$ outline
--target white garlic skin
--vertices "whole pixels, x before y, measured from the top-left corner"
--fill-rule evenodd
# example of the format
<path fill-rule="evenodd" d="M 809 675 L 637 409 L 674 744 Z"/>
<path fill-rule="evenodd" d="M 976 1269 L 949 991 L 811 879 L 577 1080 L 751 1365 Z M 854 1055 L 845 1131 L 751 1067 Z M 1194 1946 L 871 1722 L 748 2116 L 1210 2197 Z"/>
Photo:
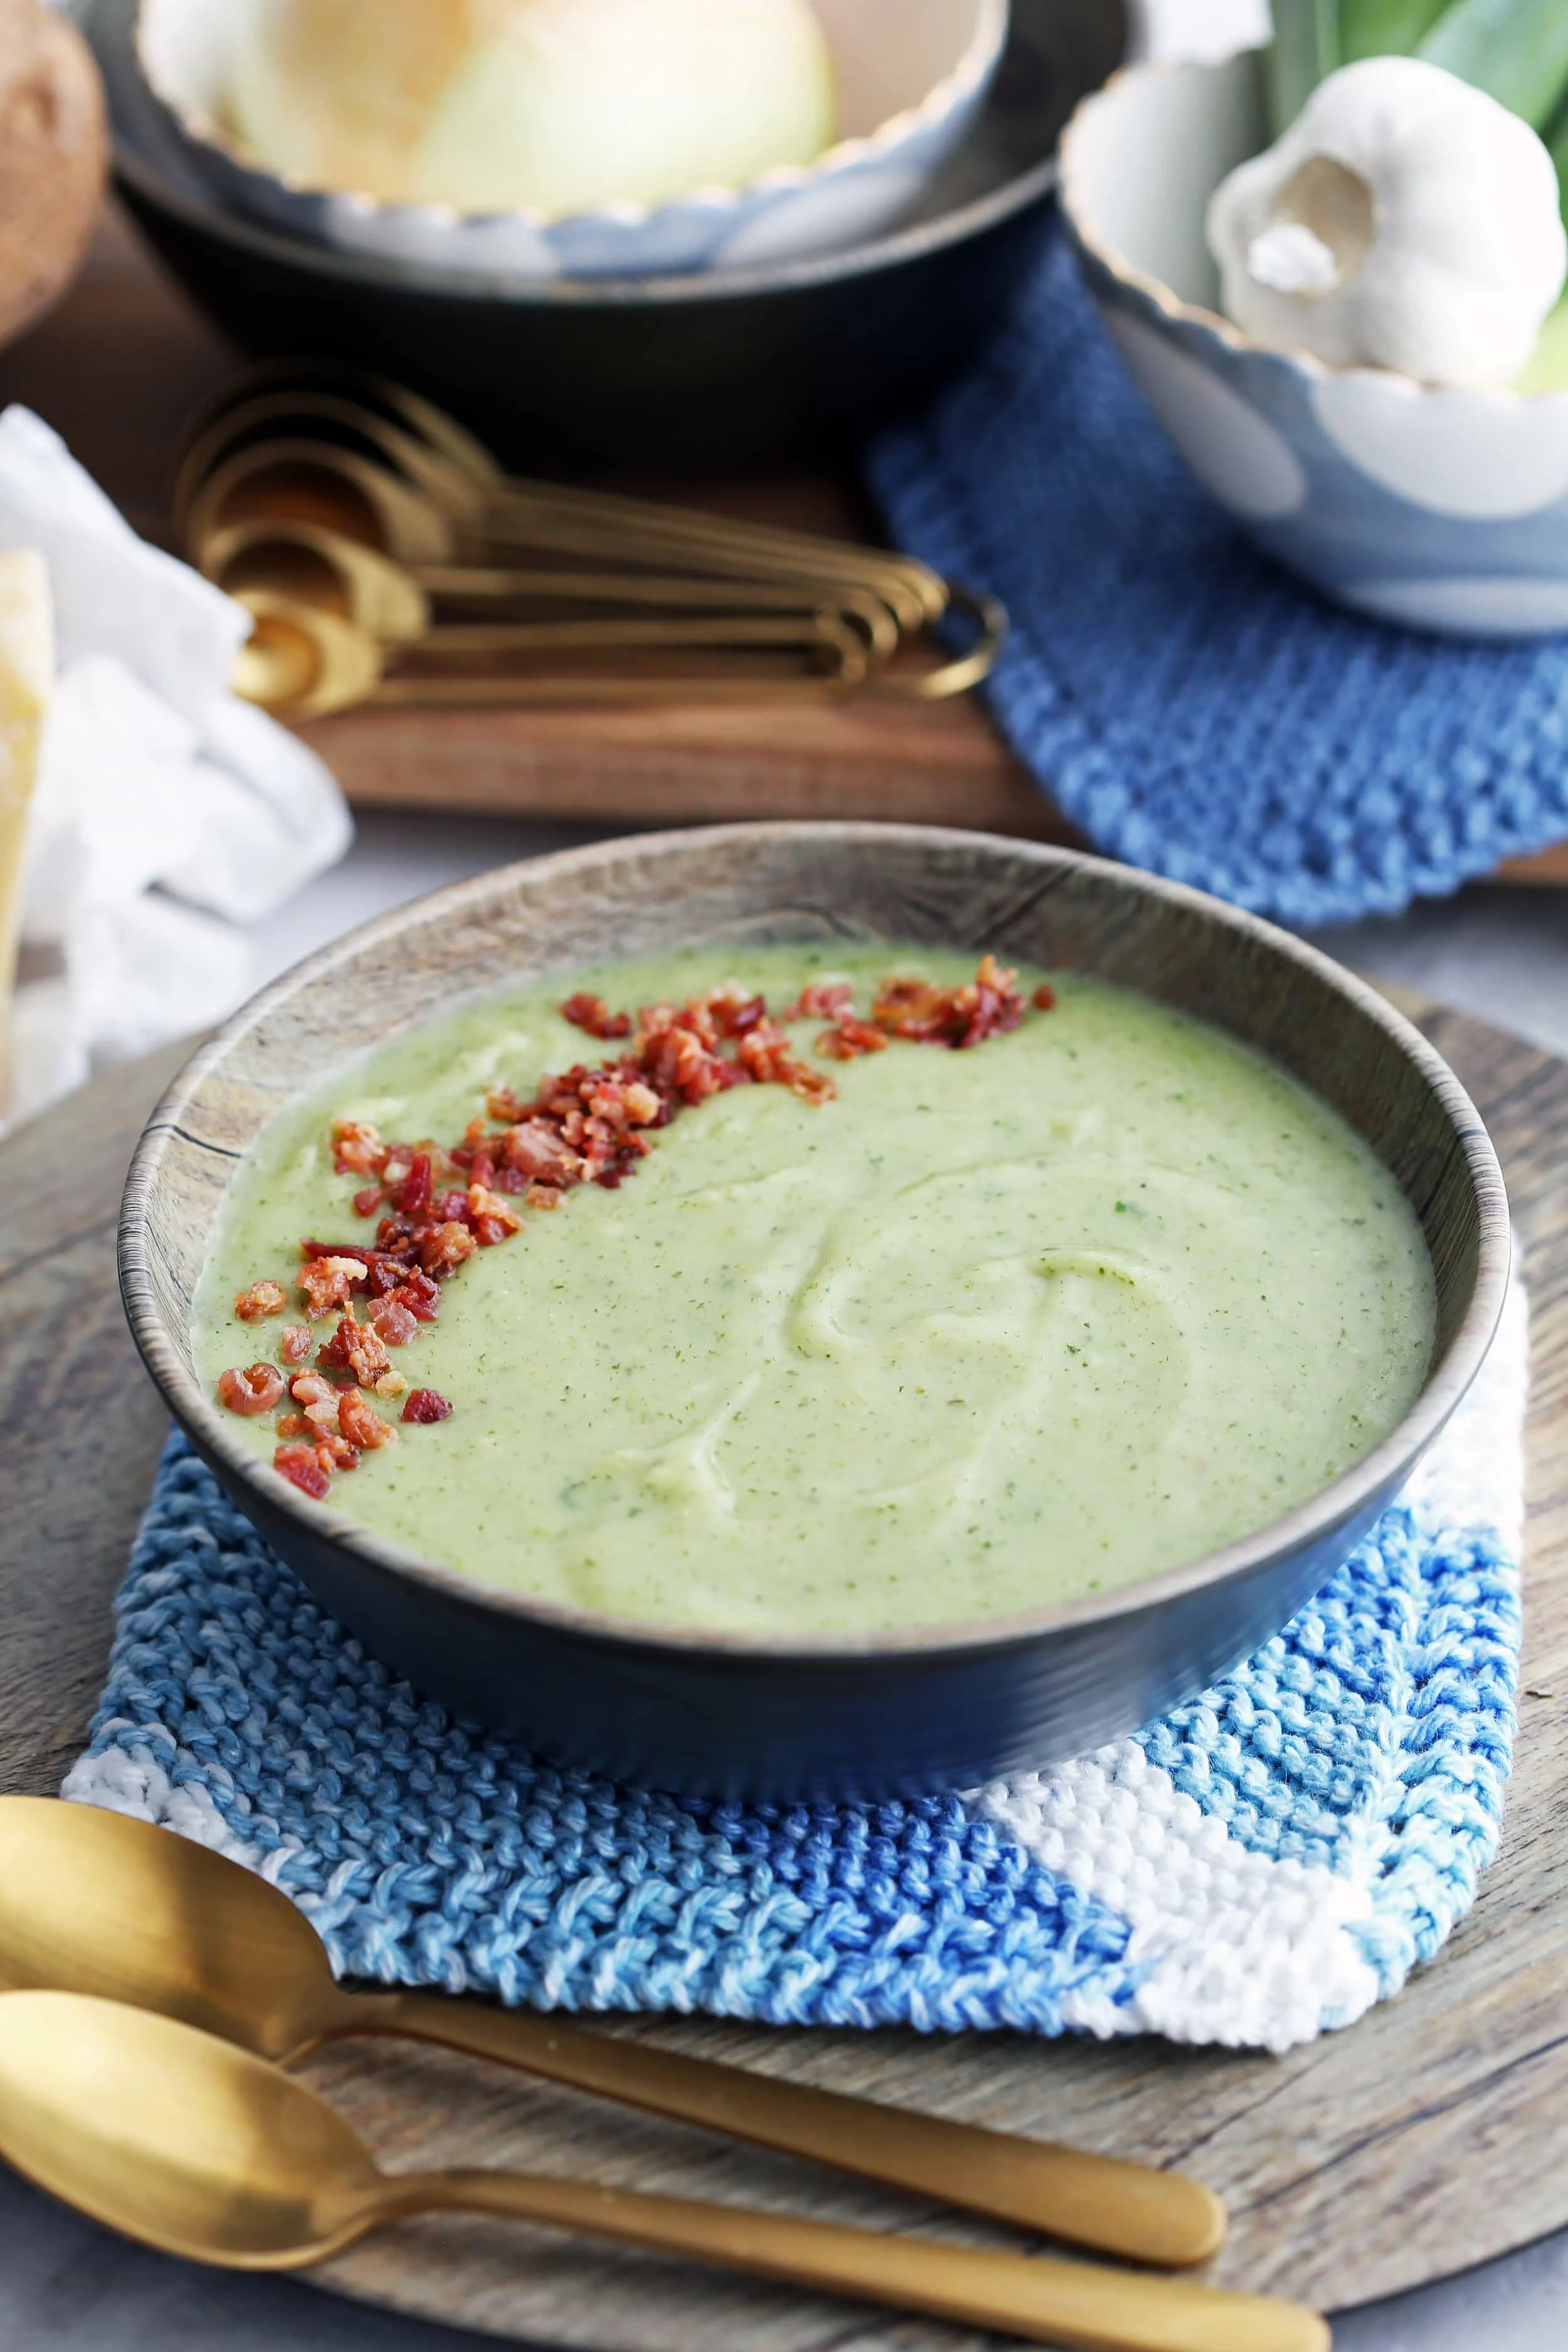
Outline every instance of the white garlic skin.
<path fill-rule="evenodd" d="M 1235 169 L 1213 196 L 1207 217 L 1208 245 L 1220 268 L 1224 310 L 1250 337 L 1268 346 L 1306 351 L 1334 366 L 1381 366 L 1435 386 L 1506 387 L 1524 367 L 1568 275 L 1568 247 L 1552 158 L 1531 127 L 1491 98 L 1438 67 L 1415 58 L 1370 58 L 1337 71 L 1321 85 L 1296 122 L 1269 151 Z M 1370 204 L 1370 240 L 1358 254 L 1352 237 L 1342 252 L 1297 195 L 1303 169 L 1324 158 L 1363 184 Z"/>
<path fill-rule="evenodd" d="M 810 164 L 833 140 L 837 98 L 830 51 L 810 0 L 224 0 L 238 11 L 227 110 L 234 128 L 263 166 L 300 185 L 449 208 L 464 215 L 522 209 L 554 217 L 618 203 L 654 206 L 699 188 L 742 186 L 778 166 Z"/>

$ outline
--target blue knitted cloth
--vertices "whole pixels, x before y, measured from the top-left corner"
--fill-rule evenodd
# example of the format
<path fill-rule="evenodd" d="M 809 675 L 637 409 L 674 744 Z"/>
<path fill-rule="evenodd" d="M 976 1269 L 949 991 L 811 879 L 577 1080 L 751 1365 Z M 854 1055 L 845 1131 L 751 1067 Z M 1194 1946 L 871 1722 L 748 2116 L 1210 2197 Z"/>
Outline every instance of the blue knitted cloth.
<path fill-rule="evenodd" d="M 989 688 L 992 709 L 1012 744 L 1077 825 L 1102 850 L 1295 926 L 1327 924 L 1403 908 L 1568 835 L 1568 639 L 1507 645 L 1446 643 L 1350 616 L 1319 599 L 1256 550 L 1194 478 L 1148 410 L 1096 319 L 1069 253 L 1057 238 L 1016 320 L 929 413 L 872 446 L 868 476 L 897 541 L 954 577 L 985 585 L 1008 604 L 1016 634 Z"/>
<path fill-rule="evenodd" d="M 343 1973 L 575 2009 L 698 2010 L 775 2022 L 1137 2032 L 1279 2049 L 1357 2016 L 1434 1953 L 1470 1899 L 1495 1841 L 1510 1752 L 1518 1649 L 1526 1317 L 1518 1293 L 1473 1395 L 1395 1506 L 1323 1592 L 1228 1681 L 1142 1733 L 1061 1769 L 974 1791 L 884 1806 L 753 1807 L 688 1802 L 560 1769 L 448 1716 L 391 1675 L 326 1617 L 178 1438 L 169 1444 L 121 1593 L 108 1690 L 64 1794 L 168 1824 L 257 1868 L 300 1902 Z"/>

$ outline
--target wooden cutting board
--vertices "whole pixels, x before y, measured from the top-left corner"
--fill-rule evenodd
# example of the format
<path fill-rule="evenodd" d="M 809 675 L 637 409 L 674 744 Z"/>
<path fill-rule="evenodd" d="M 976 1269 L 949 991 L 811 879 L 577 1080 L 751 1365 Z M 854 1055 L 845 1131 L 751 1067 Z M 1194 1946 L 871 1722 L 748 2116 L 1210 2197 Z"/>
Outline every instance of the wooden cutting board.
<path fill-rule="evenodd" d="M 921 707 L 868 695 L 837 702 L 731 709 L 697 704 L 638 709 L 458 712 L 363 709 L 306 730 L 357 806 L 647 824 L 826 816 L 949 824 L 1059 841 L 1072 831 L 1005 746 L 976 698 Z M 145 537 L 166 541 L 174 464 L 187 421 L 234 373 L 236 359 L 198 311 L 150 257 L 119 214 L 110 214 L 74 293 L 37 331 L 0 356 L 0 402 L 24 400 L 58 428 Z M 868 537 L 873 527 L 847 474 L 790 467 L 765 477 L 673 490 L 669 484 L 627 484 L 807 530 Z M 1568 881 L 1568 843 L 1502 868 L 1506 880 Z"/>
<path fill-rule="evenodd" d="M 1472 1091 L 1499 1143 L 1525 1252 L 1534 1313 L 1525 1696 L 1502 1853 L 1476 1907 L 1436 1963 L 1352 2029 L 1277 2061 L 1132 2041 L 1107 2047 L 995 2035 L 784 2032 L 701 2021 L 621 2021 L 606 2028 L 907 2104 L 1189 2168 L 1227 2198 L 1234 2222 L 1216 2275 L 1341 2308 L 1446 2274 L 1568 2223 L 1563 2118 L 1568 2108 L 1568 1066 L 1480 1024 L 1419 1003 L 1409 1006 Z M 111 1601 L 163 1433 L 164 1413 L 134 1358 L 114 1292 L 113 1223 L 122 1173 L 143 1116 L 181 1056 L 173 1052 L 113 1075 L 0 1147 L 0 1406 L 5 1507 L 0 1521 L 0 1788 L 50 1792 L 79 1749 L 104 1670 Z M 939 2352 L 980 2339 L 497 2223 L 445 2220 L 401 2226 L 328 2265 L 319 2283 L 354 2296 L 531 2342 L 626 2352 Z M 891 2194 L 437 2053 L 365 2043 L 315 2063 L 312 2073 L 391 2162 L 523 2164 L 857 2221 L 877 2229 L 940 2228 L 974 2242 L 1004 2242 Z"/>

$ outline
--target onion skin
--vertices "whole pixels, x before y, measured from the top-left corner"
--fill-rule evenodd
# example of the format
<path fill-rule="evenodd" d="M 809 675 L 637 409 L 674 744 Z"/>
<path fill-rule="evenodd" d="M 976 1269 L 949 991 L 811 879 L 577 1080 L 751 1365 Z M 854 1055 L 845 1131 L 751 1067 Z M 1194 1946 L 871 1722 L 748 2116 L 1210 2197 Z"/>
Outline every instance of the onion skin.
<path fill-rule="evenodd" d="M 833 140 L 835 108 L 831 56 L 809 0 L 252 0 L 238 40 L 228 106 L 234 126 L 259 163 L 296 185 L 362 194 L 381 203 L 436 204 L 466 215 L 523 209 L 552 218 L 619 203 L 652 207 L 705 186 L 739 187 L 780 166 L 810 164 Z"/>

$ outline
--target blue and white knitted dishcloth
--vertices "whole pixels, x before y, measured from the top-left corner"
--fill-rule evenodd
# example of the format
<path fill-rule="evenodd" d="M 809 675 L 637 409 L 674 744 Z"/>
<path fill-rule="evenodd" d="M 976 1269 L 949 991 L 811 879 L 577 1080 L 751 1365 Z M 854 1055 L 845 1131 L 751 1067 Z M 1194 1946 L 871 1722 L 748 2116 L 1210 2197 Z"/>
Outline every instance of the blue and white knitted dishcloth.
<path fill-rule="evenodd" d="M 226 1498 L 181 1439 L 171 1440 L 120 1598 L 109 1685 L 65 1796 L 166 1824 L 256 1868 L 291 1895 L 321 1934 L 340 1973 L 578 2010 L 699 2011 L 771 2022 L 1162 2033 L 1180 2041 L 1282 2049 L 1356 2018 L 1435 1953 L 1469 1902 L 1495 1843 L 1510 1761 L 1518 1662 L 1527 1335 L 1523 1294 L 1515 1290 L 1488 1364 L 1449 1430 L 1353 1558 L 1293 1622 L 1222 1685 L 1141 1733 L 1062 1768 L 961 1794 L 877 1806 L 744 1806 L 679 1801 L 554 1768 L 424 1701 L 343 1635 Z"/>
<path fill-rule="evenodd" d="M 1101 850 L 1294 926 L 1329 924 L 1404 908 L 1568 836 L 1568 637 L 1514 644 L 1448 643 L 1352 616 L 1322 601 L 1258 551 L 1194 478 L 1153 418 L 1094 314 L 1069 252 L 1057 236 L 1021 310 L 969 373 L 922 415 L 881 436 L 868 452 L 868 478 L 898 545 L 1004 598 L 1015 629 L 987 696 L 1010 742 L 1074 824 Z"/>

